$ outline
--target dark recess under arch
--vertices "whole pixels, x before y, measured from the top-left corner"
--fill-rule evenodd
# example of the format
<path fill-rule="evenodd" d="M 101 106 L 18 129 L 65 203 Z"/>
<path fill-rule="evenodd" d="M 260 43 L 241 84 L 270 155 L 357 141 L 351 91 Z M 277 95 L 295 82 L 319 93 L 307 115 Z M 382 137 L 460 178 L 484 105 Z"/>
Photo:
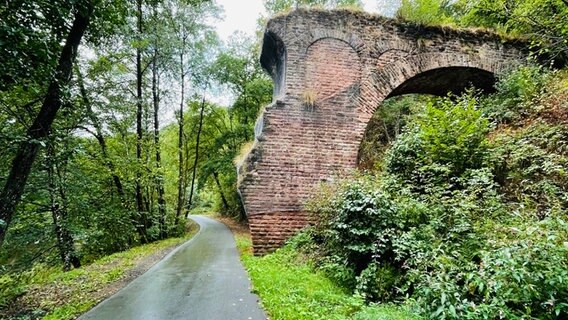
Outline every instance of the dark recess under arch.
<path fill-rule="evenodd" d="M 407 80 L 391 92 L 386 99 L 393 97 L 406 94 L 430 94 L 440 96 L 444 96 L 449 92 L 456 94 L 460 94 L 469 88 L 474 87 L 486 93 L 490 93 L 495 91 L 494 87 L 496 80 L 495 75 L 491 72 L 477 68 L 471 67 L 445 67 L 431 70 L 421 73 Z"/>

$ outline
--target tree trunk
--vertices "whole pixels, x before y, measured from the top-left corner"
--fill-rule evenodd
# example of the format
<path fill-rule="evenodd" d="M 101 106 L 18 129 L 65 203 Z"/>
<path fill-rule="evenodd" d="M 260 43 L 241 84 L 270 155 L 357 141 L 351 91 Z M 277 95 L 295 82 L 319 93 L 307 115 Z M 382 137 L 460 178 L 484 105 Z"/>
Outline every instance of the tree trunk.
<path fill-rule="evenodd" d="M 179 223 L 179 219 L 182 215 L 184 200 L 185 191 L 184 184 L 184 176 L 183 168 L 184 164 L 183 149 L 184 112 L 185 96 L 185 80 L 184 59 L 183 48 L 185 48 L 185 37 L 182 37 L 182 50 L 180 54 L 181 87 L 181 93 L 179 114 L 179 118 L 178 122 L 179 126 L 178 131 L 178 166 L 179 164 L 178 173 L 178 184 L 177 205 L 174 226 L 177 226 Z"/>
<path fill-rule="evenodd" d="M 146 228 L 146 213 L 142 191 L 142 186 L 141 182 L 142 176 L 142 151 L 143 133 L 142 124 L 143 102 L 142 88 L 143 84 L 142 57 L 141 47 L 136 47 L 136 58 L 137 100 L 136 123 L 137 140 L 136 147 L 136 156 L 138 167 L 136 173 L 136 180 L 135 187 L 137 210 L 138 215 L 137 219 L 136 227 L 143 243 L 148 242 Z M 143 31 L 142 0 L 137 0 L 137 26 L 138 36 L 141 37 Z"/>
<path fill-rule="evenodd" d="M 197 166 L 199 153 L 199 149 L 200 137 L 202 128 L 204 111 L 205 107 L 205 97 L 203 97 L 201 105 L 199 125 L 197 134 L 196 141 L 195 155 L 193 169 L 191 185 L 186 214 L 185 217 L 187 220 L 192 203 L 193 198 L 196 175 Z"/>
<path fill-rule="evenodd" d="M 68 227 L 68 215 L 66 197 L 65 191 L 62 185 L 62 181 L 60 171 L 55 161 L 55 154 L 53 146 L 48 146 L 47 157 L 48 186 L 50 197 L 50 204 L 56 241 L 64 271 L 69 271 L 73 267 L 78 268 L 81 266 L 80 261 L 76 254 L 73 237 Z"/>
<path fill-rule="evenodd" d="M 54 77 L 51 81 L 41 108 L 32 125 L 27 132 L 27 138 L 20 143 L 16 155 L 13 160 L 10 172 L 0 196 L 0 247 L 4 241 L 6 233 L 11 222 L 16 208 L 20 200 L 33 164 L 37 156 L 40 146 L 40 141 L 49 135 L 54 120 L 62 104 L 62 89 L 69 84 L 71 77 L 73 64 L 76 58 L 78 48 L 82 38 L 89 24 L 93 9 L 91 0 L 84 0 L 79 2 L 85 6 L 76 11 L 72 25 L 59 58 Z"/>
<path fill-rule="evenodd" d="M 226 211 L 229 207 L 228 203 L 224 194 L 223 191 L 222 187 L 218 178 L 218 173 L 215 171 L 213 171 L 214 180 L 215 180 L 217 186 L 218 186 L 220 194 L 224 208 L 225 208 Z"/>
<path fill-rule="evenodd" d="M 154 109 L 154 141 L 155 149 L 156 175 L 155 181 L 158 194 L 158 205 L 159 219 L 160 239 L 166 239 L 166 204 L 164 194 L 163 176 L 161 166 L 161 157 L 159 136 L 160 132 L 159 125 L 159 105 L 160 101 L 159 92 L 159 79 L 157 61 L 157 53 L 155 49 L 152 65 L 152 90 Z"/>

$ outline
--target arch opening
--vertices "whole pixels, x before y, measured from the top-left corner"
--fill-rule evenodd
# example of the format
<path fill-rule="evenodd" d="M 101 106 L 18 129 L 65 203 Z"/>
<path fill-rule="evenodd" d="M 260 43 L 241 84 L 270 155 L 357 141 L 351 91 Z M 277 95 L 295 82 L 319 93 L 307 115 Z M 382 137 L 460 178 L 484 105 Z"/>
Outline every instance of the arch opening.
<path fill-rule="evenodd" d="M 493 73 L 482 69 L 471 67 L 443 67 L 429 70 L 410 77 L 395 88 L 381 101 L 373 113 L 371 119 L 367 122 L 363 136 L 360 142 L 357 157 L 357 167 L 362 170 L 375 170 L 381 165 L 377 161 L 382 158 L 389 146 L 405 128 L 408 116 L 417 112 L 429 102 L 438 97 L 443 97 L 450 93 L 457 95 L 464 93 L 467 89 L 474 88 L 486 94 L 495 92 L 496 77 Z"/>
<path fill-rule="evenodd" d="M 427 94 L 405 94 L 385 99 L 377 108 L 371 118 L 367 123 L 363 136 L 360 142 L 357 157 L 357 169 L 367 171 L 375 171 L 380 169 L 381 165 L 381 159 L 390 146 L 398 137 L 406 127 L 408 122 L 408 116 L 415 113 L 427 103 L 431 100 L 436 98 L 436 96 Z"/>

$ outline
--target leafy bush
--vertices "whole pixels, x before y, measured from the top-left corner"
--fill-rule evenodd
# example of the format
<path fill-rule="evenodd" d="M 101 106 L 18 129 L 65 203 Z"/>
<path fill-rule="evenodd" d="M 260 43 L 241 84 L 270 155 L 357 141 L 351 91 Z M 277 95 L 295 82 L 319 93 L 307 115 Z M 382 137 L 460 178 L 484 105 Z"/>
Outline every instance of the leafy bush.
<path fill-rule="evenodd" d="M 334 218 L 330 223 L 328 233 L 324 235 L 326 245 L 333 249 L 337 254 L 346 258 L 354 269 L 360 272 L 365 266 L 371 262 L 374 256 L 382 256 L 393 257 L 390 248 L 390 238 L 397 235 L 388 232 L 397 229 L 396 212 L 390 199 L 380 192 L 366 192 L 361 185 L 353 185 L 343 193 Z"/>
<path fill-rule="evenodd" d="M 425 25 L 435 25 L 450 22 L 450 18 L 447 11 L 449 8 L 449 1 L 445 0 L 402 0 L 401 7 L 397 10 L 396 16 L 401 19 Z"/>
<path fill-rule="evenodd" d="M 520 36 L 531 42 L 530 49 L 541 57 L 548 61 L 557 62 L 561 65 L 567 63 L 568 35 L 568 29 L 565 22 L 568 18 L 568 6 L 565 1 L 549 0 L 518 0 L 504 1 L 482 0 L 459 0 L 453 2 L 453 15 L 456 22 L 463 26 L 492 28 L 504 33 Z"/>
<path fill-rule="evenodd" d="M 25 293 L 25 286 L 19 278 L 28 276 L 26 274 L 21 274 L 20 276 L 12 275 L 4 275 L 0 277 L 0 309 L 8 307 L 17 297 Z"/>
<path fill-rule="evenodd" d="M 368 300 L 376 301 L 380 300 L 391 301 L 398 293 L 396 289 L 401 283 L 401 270 L 389 264 L 370 263 L 361 273 L 357 278 L 356 292 Z"/>
<path fill-rule="evenodd" d="M 566 212 L 568 208 L 568 130 L 562 126 L 551 126 L 541 122 L 537 122 L 524 128 L 510 132 L 505 131 L 496 135 L 491 144 L 493 159 L 503 192 L 509 201 L 521 206 L 534 209 L 541 218 L 556 212 Z"/>
<path fill-rule="evenodd" d="M 93 212 L 89 219 L 89 226 L 92 228 L 86 229 L 80 240 L 85 262 L 89 262 L 102 256 L 115 252 L 119 252 L 128 249 L 136 243 L 133 236 L 134 230 L 131 220 L 118 208 L 109 207 L 97 212 Z"/>
<path fill-rule="evenodd" d="M 502 76 L 496 85 L 497 92 L 480 101 L 480 108 L 487 117 L 496 123 L 510 123 L 514 121 L 518 121 L 534 112 L 538 105 L 534 103 L 533 99 L 546 87 L 546 83 L 550 81 L 551 74 L 549 70 L 538 66 L 529 65 L 517 68 Z"/>
<path fill-rule="evenodd" d="M 500 318 L 513 319 L 527 318 L 550 319 L 563 318 L 568 315 L 568 254 L 568 248 L 560 239 L 566 239 L 567 223 L 561 219 L 549 219 L 532 226 L 526 226 L 521 230 L 504 226 L 501 234 L 487 242 L 486 247 L 476 253 L 477 261 L 469 259 L 459 253 L 439 252 L 427 265 L 420 269 L 412 270 L 417 282 L 414 296 L 423 313 L 431 318 L 448 319 L 496 319 Z"/>
<path fill-rule="evenodd" d="M 409 130 L 398 139 L 387 153 L 385 159 L 385 167 L 388 173 L 396 176 L 412 184 L 419 189 L 424 185 L 429 183 L 438 185 L 442 183 L 451 183 L 450 178 L 459 176 L 469 169 L 481 168 L 486 159 L 486 134 L 489 130 L 489 123 L 476 108 L 477 100 L 469 94 L 459 98 L 456 103 L 450 96 L 428 104 L 423 113 L 417 115 Z"/>

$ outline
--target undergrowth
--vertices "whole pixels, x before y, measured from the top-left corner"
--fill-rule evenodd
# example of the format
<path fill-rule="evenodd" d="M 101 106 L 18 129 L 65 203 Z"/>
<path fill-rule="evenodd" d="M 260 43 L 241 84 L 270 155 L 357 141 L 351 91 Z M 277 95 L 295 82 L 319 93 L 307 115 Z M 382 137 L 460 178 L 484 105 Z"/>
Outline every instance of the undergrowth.
<path fill-rule="evenodd" d="M 59 268 L 42 265 L 36 265 L 31 270 L 15 275 L 5 275 L 0 278 L 0 318 L 16 320 L 33 319 L 73 319 L 90 309 L 120 288 L 119 282 L 127 276 L 128 272 L 135 268 L 141 261 L 155 253 L 181 244 L 193 236 L 198 230 L 198 225 L 192 222 L 188 226 L 184 237 L 166 239 L 137 247 L 101 258 L 86 266 L 66 272 L 62 272 Z"/>
<path fill-rule="evenodd" d="M 368 306 L 361 297 L 350 293 L 325 276 L 323 272 L 317 270 L 313 267 L 308 259 L 297 252 L 294 244 L 290 244 L 272 254 L 261 257 L 253 256 L 250 249 L 251 245 L 250 238 L 240 235 L 237 239 L 237 245 L 241 253 L 242 260 L 251 278 L 254 290 L 261 298 L 263 306 L 271 318 L 276 320 L 309 319 L 371 319 L 386 320 L 419 319 L 402 307 L 389 305 L 376 305 Z"/>
<path fill-rule="evenodd" d="M 565 319 L 568 315 L 568 142 L 567 75 L 565 71 L 553 71 L 531 66 L 519 68 L 500 80 L 497 93 L 483 97 L 472 91 L 461 95 L 426 101 L 422 107 L 406 108 L 415 112 L 405 116 L 405 126 L 393 141 L 374 150 L 382 149 L 372 166 L 377 171 L 362 174 L 324 186 L 307 207 L 316 223 L 297 238 L 298 249 L 309 257 L 315 269 L 369 302 L 390 303 L 407 305 L 424 317 L 435 319 Z"/>

